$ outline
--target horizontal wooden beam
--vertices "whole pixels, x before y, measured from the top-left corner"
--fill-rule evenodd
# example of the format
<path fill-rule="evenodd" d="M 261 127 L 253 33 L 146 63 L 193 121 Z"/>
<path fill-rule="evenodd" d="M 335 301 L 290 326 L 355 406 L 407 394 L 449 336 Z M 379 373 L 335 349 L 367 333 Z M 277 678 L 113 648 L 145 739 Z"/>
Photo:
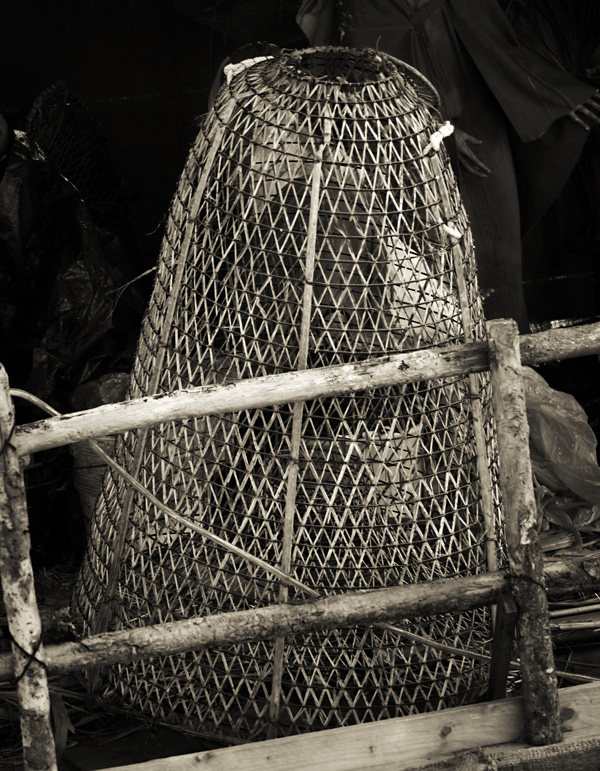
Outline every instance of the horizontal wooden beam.
<path fill-rule="evenodd" d="M 443 612 L 458 612 L 495 603 L 500 593 L 508 587 L 508 577 L 503 571 L 475 576 L 439 580 L 411 585 L 395 586 L 380 590 L 336 595 L 296 605 L 286 604 L 189 619 L 144 627 L 104 633 L 78 641 L 45 646 L 45 661 L 50 675 L 121 663 L 248 641 L 264 640 L 282 636 L 334 628 L 390 622 Z M 574 558 L 553 561 L 546 566 L 545 575 L 550 593 L 559 596 L 579 590 L 600 591 L 600 555 L 598 559 Z M 13 678 L 12 655 L 3 653 L 0 657 L 0 683 Z"/>
<path fill-rule="evenodd" d="M 521 336 L 519 340 L 520 354 L 522 363 L 529 366 L 553 360 L 562 360 L 600 353 L 600 321 L 596 323 L 566 328 L 556 329 Z"/>
<path fill-rule="evenodd" d="M 136 428 L 145 428 L 158 423 L 282 404 L 410 382 L 463 375 L 489 369 L 488 347 L 485 341 L 445 348 L 435 348 L 381 357 L 359 363 L 280 374 L 245 380 L 226 385 L 208 386 L 152 396 L 47 419 L 21 426 L 16 431 L 14 441 L 20 456 L 92 438 L 96 438 Z M 527 364 L 600 352 L 600 323 L 569 329 L 554 330 L 520 337 L 523 364 Z"/>
<path fill-rule="evenodd" d="M 236 768 L 252 771 L 283 769 L 287 771 L 407 771 L 450 759 L 454 761 L 448 768 L 479 768 L 484 766 L 474 761 L 483 755 L 494 758 L 500 763 L 503 757 L 513 757 L 518 751 L 524 759 L 540 752 L 539 748 L 529 748 L 522 742 L 523 720 L 522 697 L 442 710 L 438 712 L 386 720 L 178 756 L 117 767 L 110 771 L 195 771 L 206 768 L 212 771 L 229 771 Z M 569 767 L 569 753 L 583 740 L 596 740 L 600 751 L 597 727 L 600 722 L 600 683 L 561 689 L 559 700 L 565 740 L 550 750 L 563 759 L 565 769 Z"/>
<path fill-rule="evenodd" d="M 487 365 L 487 347 L 484 342 L 450 348 L 431 349 L 384 357 L 366 362 L 293 372 L 239 381 L 227 385 L 207 386 L 137 399 L 122 403 L 106 405 L 89 410 L 47 419 L 19 427 L 16 432 L 15 443 L 20 456 L 91 438 L 100 437 L 136 428 L 145 428 L 158 423 L 282 404 L 420 380 L 442 377 L 483 370 Z"/>

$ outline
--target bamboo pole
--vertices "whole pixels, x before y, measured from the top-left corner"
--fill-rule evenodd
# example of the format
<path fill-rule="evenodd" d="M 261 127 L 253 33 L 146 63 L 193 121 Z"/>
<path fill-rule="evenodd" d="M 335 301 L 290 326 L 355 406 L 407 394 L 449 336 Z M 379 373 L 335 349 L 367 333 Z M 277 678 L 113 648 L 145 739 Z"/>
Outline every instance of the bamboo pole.
<path fill-rule="evenodd" d="M 9 631 L 12 643 L 13 676 L 17 681 L 23 751 L 24 771 L 53 771 L 57 768 L 55 751 L 50 720 L 50 697 L 41 639 L 42 628 L 35 595 L 33 573 L 30 557 L 30 545 L 28 515 L 23 475 L 13 442 L 14 414 L 6 371 L 0 364 L 0 574 Z"/>
<path fill-rule="evenodd" d="M 482 398 L 476 373 L 469 373 L 468 378 L 471 403 L 473 436 L 475 441 L 477 470 L 481 502 L 481 508 L 485 530 L 484 536 L 488 572 L 495 572 L 498 568 L 498 540 L 496 534 L 495 509 L 489 454 L 485 434 Z M 473 343 L 474 337 L 472 311 L 470 307 L 464 268 L 464 254 L 459 241 L 451 247 L 452 251 L 464 330 L 465 343 Z M 496 611 L 492 607 L 492 626 L 495 627 Z M 448 242 L 451 242 L 450 234 L 446 231 L 445 236 Z M 451 211 L 448 203 L 446 203 L 447 211 Z M 447 190 L 443 198 L 447 201 Z M 443 178 L 440 173 L 440 183 Z"/>
<path fill-rule="evenodd" d="M 342 365 L 262 377 L 221 386 L 208 386 L 142 398 L 40 421 L 16 428 L 15 443 L 19 456 L 92 438 L 96 438 L 136 428 L 143 428 L 162 422 L 270 406 L 423 380 L 464 375 L 489 369 L 487 343 L 481 342 L 392 355 L 350 365 Z M 522 336 L 520 340 L 524 365 L 600 352 L 600 323 L 566 330 L 559 330 Z"/>
<path fill-rule="evenodd" d="M 562 617 L 570 617 L 583 614 L 594 613 L 600 611 L 600 604 L 595 603 L 593 604 L 583 604 L 578 606 L 551 611 L 549 615 L 552 620 Z"/>
<path fill-rule="evenodd" d="M 313 284 L 317 253 L 317 234 L 321 191 L 323 158 L 326 146 L 330 144 L 332 128 L 331 120 L 326 118 L 324 122 L 324 141 L 318 148 L 312 171 L 310 204 L 304 272 L 304 284 L 297 370 L 302 371 L 307 370 L 313 301 Z M 285 508 L 282 536 L 281 571 L 291 575 L 291 563 L 296 509 L 297 487 L 299 471 L 301 439 L 305 400 L 299 400 L 293 404 L 290 457 L 287 469 Z M 276 738 L 280 709 L 283 676 L 285 660 L 285 637 L 281 636 L 275 639 L 273 653 L 273 668 L 269 716 L 270 722 L 267 739 Z M 279 603 L 284 605 L 288 600 L 289 588 L 288 584 L 280 584 L 278 598 Z"/>
<path fill-rule="evenodd" d="M 518 609 L 517 632 L 523 684 L 526 738 L 532 745 L 544 745 L 560 742 L 562 738 L 558 708 L 557 680 L 549 626 L 548 606 L 544 579 L 542 555 L 537 536 L 538 516 L 529 451 L 529 433 L 519 349 L 517 325 L 512 319 L 488 322 L 488 331 L 494 407 L 497 429 L 500 483 L 503 499 L 507 550 L 512 590 Z"/>
<path fill-rule="evenodd" d="M 493 486 L 485 432 L 485 424 L 479 382 L 475 372 L 468 372 L 468 378 L 471 401 L 472 427 L 476 450 L 477 471 L 483 521 L 487 566 L 488 571 L 492 572 L 498 570 L 498 546 L 496 534 L 495 509 L 493 494 Z M 456 285 L 463 326 L 465 343 L 473 343 L 475 339 L 473 308 L 470 301 L 465 272 L 465 256 L 464 247 L 466 234 L 459 231 L 455 224 L 457 214 L 456 203 L 452 203 L 443 172 L 439 154 L 435 151 L 428 159 L 438 183 L 441 199 L 440 207 L 443 215 L 439 230 L 442 241 L 451 252 L 456 280 Z M 495 608 L 492 608 L 492 625 L 495 626 Z"/>
<path fill-rule="evenodd" d="M 295 605 L 275 605 L 249 610 L 188 619 L 145 627 L 104 633 L 78 641 L 49 645 L 45 649 L 45 659 L 49 675 L 61 674 L 163 655 L 170 655 L 217 646 L 275 638 L 283 635 L 325 630 L 343 626 L 366 625 L 445 612 L 460 612 L 496 602 L 502 591 L 507 591 L 509 580 L 506 573 L 501 572 L 438 580 L 410 585 L 401 585 L 378 590 L 335 595 Z M 545 565 L 544 573 L 550 596 L 556 598 L 578 591 L 600 591 L 600 558 L 599 558 L 579 557 L 552 561 Z M 10 654 L 1 654 L 0 659 L 0 682 L 6 682 L 14 676 L 14 664 Z"/>

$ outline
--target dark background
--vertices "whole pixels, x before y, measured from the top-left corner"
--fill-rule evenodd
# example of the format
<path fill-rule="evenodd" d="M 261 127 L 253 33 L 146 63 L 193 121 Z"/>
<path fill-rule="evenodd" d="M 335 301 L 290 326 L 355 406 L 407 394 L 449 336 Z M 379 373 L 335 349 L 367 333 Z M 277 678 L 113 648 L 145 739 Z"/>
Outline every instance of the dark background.
<path fill-rule="evenodd" d="M 302 33 L 293 26 L 292 3 L 271 0 L 249 4 L 255 6 L 228 21 L 223 19 L 226 3 L 177 3 L 167 0 L 61 0 L 55 2 L 4 0 L 0 14 L 0 64 L 2 75 L 0 110 L 11 124 L 18 124 L 20 116 L 27 112 L 38 93 L 60 80 L 84 102 L 101 124 L 117 174 L 122 180 L 143 259 L 147 266 L 155 264 L 160 244 L 161 227 L 188 150 L 197 132 L 197 120 L 206 110 L 210 87 L 223 59 L 241 44 L 258 38 L 293 46 L 295 38 L 302 46 Z M 205 9 L 199 21 L 192 5 Z"/>
<path fill-rule="evenodd" d="M 307 45 L 294 20 L 296 0 L 235 0 L 236 13 L 232 14 L 230 0 L 211 2 L 180 0 L 61 0 L 55 2 L 4 0 L 0 10 L 0 111 L 11 129 L 24 129 L 37 96 L 61 81 L 97 121 L 113 170 L 123 189 L 122 203 L 133 230 L 136 248 L 115 253 L 128 262 L 126 276 L 138 275 L 156 265 L 166 216 L 189 149 L 198 132 L 198 121 L 207 110 L 210 89 L 224 59 L 245 43 L 263 39 L 291 47 Z M 36 565 L 58 563 L 82 547 L 81 519 L 74 524 L 69 512 L 77 507 L 77 497 L 70 482 L 71 458 L 67 449 L 42 453 L 25 470 Z M 62 379 L 48 387 L 49 396 L 31 381 L 29 332 L 18 323 L 0 344 L 1 360 L 7 367 L 12 385 L 34 392 L 64 412 L 74 408 L 70 398 L 76 385 L 113 370 L 126 369 L 138 336 L 139 315 L 116 319 L 119 335 L 107 335 L 90 349 L 78 351 L 79 366 L 71 369 L 61 362 Z M 17 422 L 29 422 L 45 416 L 21 401 L 17 405 Z M 152 276 L 137 282 L 144 307 L 152 286 Z M 60 256 L 51 254 L 55 241 L 49 240 L 52 245 L 44 255 L 53 271 Z M 35 299 L 24 315 L 34 316 L 40 305 Z M 85 361 L 92 356 L 99 362 L 86 369 Z M 79 404 L 78 409 L 94 406 L 92 402 Z M 81 146 L 73 146 L 73 154 L 81 153 Z M 40 291 L 48 291 L 49 281 Z"/>
<path fill-rule="evenodd" d="M 0 32 L 0 65 L 3 72 L 0 111 L 17 128 L 36 97 L 47 87 L 61 81 L 84 102 L 101 126 L 117 176 L 121 179 L 139 250 L 138 265 L 140 270 L 154 266 L 160 246 L 162 225 L 188 150 L 196 134 L 198 118 L 206 112 L 210 88 L 223 60 L 242 44 L 264 40 L 283 46 L 300 47 L 307 43 L 293 19 L 300 0 L 61 0 L 54 2 L 5 0 L 2 5 Z M 580 191 L 585 182 L 585 168 L 596 164 L 598 139 L 593 162 L 583 159 L 578 179 L 565 190 L 557 206 L 529 238 L 525 246 L 525 290 L 533 323 L 570 319 L 591 319 L 598 308 L 595 269 L 600 244 L 583 233 L 596 213 L 589 210 L 589 194 Z"/>

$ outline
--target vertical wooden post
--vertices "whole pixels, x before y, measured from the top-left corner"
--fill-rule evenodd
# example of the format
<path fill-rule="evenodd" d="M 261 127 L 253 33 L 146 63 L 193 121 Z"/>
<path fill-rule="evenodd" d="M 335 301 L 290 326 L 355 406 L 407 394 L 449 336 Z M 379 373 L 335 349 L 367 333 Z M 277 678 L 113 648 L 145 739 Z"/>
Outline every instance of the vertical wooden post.
<path fill-rule="evenodd" d="M 505 520 L 507 550 L 512 591 L 518 608 L 517 631 L 523 686 L 526 740 L 533 745 L 544 745 L 560 742 L 562 738 L 558 706 L 557 680 L 550 633 L 547 601 L 543 570 L 542 555 L 537 536 L 538 516 L 533 486 L 532 471 L 529 453 L 529 434 L 523 381 L 521 367 L 517 325 L 512 319 L 488 322 L 488 335 L 494 407 L 497 429 L 500 482 Z"/>
<path fill-rule="evenodd" d="M 14 414 L 6 372 L 0 363 L 0 575 L 11 641 L 20 712 L 24 765 L 24 771 L 55 771 L 57 767 L 50 720 L 50 701 L 47 676 L 43 660 L 43 652 L 41 644 L 41 624 L 34 591 L 33 572 L 30 557 L 30 539 L 24 480 L 16 450 L 13 445 Z"/>

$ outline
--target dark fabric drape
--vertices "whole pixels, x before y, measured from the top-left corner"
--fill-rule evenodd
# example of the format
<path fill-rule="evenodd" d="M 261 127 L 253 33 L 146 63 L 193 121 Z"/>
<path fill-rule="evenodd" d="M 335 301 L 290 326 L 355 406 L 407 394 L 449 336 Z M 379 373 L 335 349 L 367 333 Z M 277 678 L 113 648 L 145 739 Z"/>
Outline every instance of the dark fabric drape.
<path fill-rule="evenodd" d="M 440 91 L 442 115 L 466 133 L 482 141 L 472 147 L 491 174 L 484 179 L 458 168 L 460 187 L 473 230 L 480 285 L 488 318 L 510 316 L 518 321 L 521 331 L 529 330 L 521 280 L 521 237 L 557 197 L 587 138 L 586 132 L 567 117 L 573 108 L 589 98 L 596 90 L 520 44 L 496 0 L 429 0 L 425 3 L 414 0 L 305 0 L 297 19 L 308 35 L 311 26 L 319 31 L 319 42 L 325 42 L 323 22 L 330 18 L 329 40 L 353 47 L 372 47 L 389 53 L 419 69 Z"/>

